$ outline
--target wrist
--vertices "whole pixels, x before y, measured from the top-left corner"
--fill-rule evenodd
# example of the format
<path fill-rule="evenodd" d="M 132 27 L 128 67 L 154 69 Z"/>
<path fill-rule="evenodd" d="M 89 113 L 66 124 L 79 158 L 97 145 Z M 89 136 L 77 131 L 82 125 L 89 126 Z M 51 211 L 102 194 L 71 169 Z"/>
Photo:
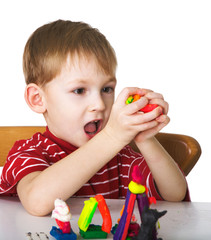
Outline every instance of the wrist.
<path fill-rule="evenodd" d="M 151 149 L 157 149 L 158 145 L 159 145 L 160 148 L 160 145 L 155 137 L 149 137 L 151 138 L 147 138 L 140 142 L 136 142 L 135 140 L 135 143 L 139 149 L 141 153 L 145 154 L 143 153 L 147 152 L 145 153 L 149 153 L 153 150 Z"/>
<path fill-rule="evenodd" d="M 136 144 L 142 153 L 142 149 L 143 150 L 147 148 L 151 148 L 152 144 L 156 144 L 157 143 L 157 139 L 153 136 L 154 137 L 147 138 L 139 142 L 140 141 L 135 141 Z"/>
<path fill-rule="evenodd" d="M 127 146 L 128 142 L 126 141 L 118 135 L 118 133 L 116 134 L 114 130 L 108 126 L 107 126 L 100 132 L 104 137 L 106 140 L 107 138 L 107 141 L 111 142 L 112 145 L 118 147 L 120 151 L 126 144 Z"/>

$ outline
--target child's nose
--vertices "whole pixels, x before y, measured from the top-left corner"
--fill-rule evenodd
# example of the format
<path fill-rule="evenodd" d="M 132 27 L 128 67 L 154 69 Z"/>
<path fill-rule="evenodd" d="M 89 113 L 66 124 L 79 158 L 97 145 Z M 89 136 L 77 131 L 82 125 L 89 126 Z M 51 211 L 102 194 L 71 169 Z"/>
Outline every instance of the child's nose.
<path fill-rule="evenodd" d="M 105 103 L 102 97 L 100 96 L 95 97 L 97 96 L 95 96 L 91 102 L 89 107 L 90 111 L 101 111 L 105 110 Z"/>

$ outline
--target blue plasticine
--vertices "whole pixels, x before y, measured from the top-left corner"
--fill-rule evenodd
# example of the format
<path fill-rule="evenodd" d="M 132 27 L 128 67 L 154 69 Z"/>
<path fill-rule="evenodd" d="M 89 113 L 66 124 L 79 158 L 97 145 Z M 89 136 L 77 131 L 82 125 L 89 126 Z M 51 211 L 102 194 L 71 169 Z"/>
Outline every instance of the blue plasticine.
<path fill-rule="evenodd" d="M 71 232 L 69 233 L 63 233 L 62 230 L 54 226 L 53 226 L 50 232 L 50 233 L 55 239 L 60 240 L 75 240 L 77 239 L 77 235 L 71 230 Z"/>

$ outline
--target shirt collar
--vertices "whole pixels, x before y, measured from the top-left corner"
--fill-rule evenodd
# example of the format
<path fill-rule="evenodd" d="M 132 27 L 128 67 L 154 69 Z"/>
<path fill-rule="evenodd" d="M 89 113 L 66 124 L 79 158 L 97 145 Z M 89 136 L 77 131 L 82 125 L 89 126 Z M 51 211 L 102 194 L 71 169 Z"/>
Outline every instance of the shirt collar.
<path fill-rule="evenodd" d="M 47 126 L 46 125 L 46 130 L 43 135 L 48 138 L 55 143 L 61 147 L 65 152 L 69 154 L 70 153 L 78 149 L 78 147 L 76 147 L 73 145 L 69 143 L 64 140 L 61 139 L 57 137 L 53 134 L 52 134 Z"/>

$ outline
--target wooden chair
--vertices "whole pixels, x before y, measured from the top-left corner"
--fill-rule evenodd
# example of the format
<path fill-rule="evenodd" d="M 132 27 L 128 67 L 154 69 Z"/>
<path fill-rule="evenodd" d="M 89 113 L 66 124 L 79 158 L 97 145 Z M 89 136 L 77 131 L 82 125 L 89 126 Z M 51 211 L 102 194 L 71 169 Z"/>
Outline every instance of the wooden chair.
<path fill-rule="evenodd" d="M 163 146 L 166 150 L 173 158 L 178 164 L 181 168 L 185 174 L 187 176 L 192 169 L 194 167 L 201 155 L 201 147 L 198 141 L 192 137 L 185 135 L 165 133 L 158 133 L 156 137 L 157 139 Z"/>
<path fill-rule="evenodd" d="M 174 160 L 175 160 L 183 171 L 185 175 L 186 176 L 187 176 L 197 162 L 201 154 L 201 149 L 200 145 L 197 141 L 197 140 L 192 137 L 186 135 L 167 133 L 159 133 L 155 136 L 160 143 Z M 131 144 L 132 148 L 136 151 L 139 151 L 136 146 L 132 142 Z"/>
<path fill-rule="evenodd" d="M 198 142 L 192 137 L 178 134 L 160 133 L 155 136 L 161 144 L 179 165 L 184 172 L 186 177 L 198 160 L 201 154 L 201 148 Z M 17 140 L 30 138 L 34 133 L 39 132 L 44 132 L 46 127 L 30 126 L 15 127 L 0 127 L 0 166 L 3 166 L 6 160 L 7 155 L 10 149 Z M 135 146 L 131 146 L 136 150 Z"/>
<path fill-rule="evenodd" d="M 23 139 L 27 139 L 31 138 L 34 133 L 39 132 L 44 132 L 46 128 L 45 127 L 37 126 L 11 126 L 7 127 L 0 127 L 0 166 L 3 166 L 5 162 L 10 149 L 11 149 L 15 142 L 15 141 Z"/>

